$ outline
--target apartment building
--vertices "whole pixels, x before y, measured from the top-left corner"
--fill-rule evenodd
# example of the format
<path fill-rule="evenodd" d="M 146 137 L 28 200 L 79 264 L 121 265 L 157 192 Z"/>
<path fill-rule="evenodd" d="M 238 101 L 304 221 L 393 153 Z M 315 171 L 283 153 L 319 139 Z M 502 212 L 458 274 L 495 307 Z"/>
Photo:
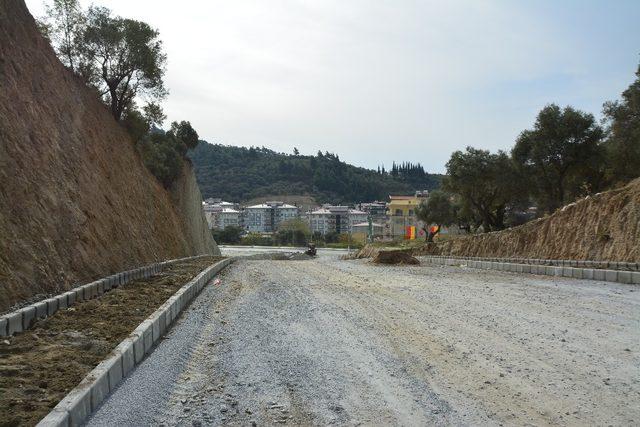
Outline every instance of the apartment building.
<path fill-rule="evenodd" d="M 350 233 L 354 224 L 365 222 L 368 218 L 368 214 L 363 211 L 351 208 L 347 206 L 341 206 L 323 205 L 322 207 L 308 213 L 308 220 L 310 228 L 312 232 L 317 232 L 323 235 L 334 232 L 337 233 Z"/>
<path fill-rule="evenodd" d="M 210 229 L 223 229 L 228 226 L 241 226 L 241 214 L 237 204 L 220 200 L 222 199 L 208 198 L 203 203 L 203 208 L 208 225 Z"/>
<path fill-rule="evenodd" d="M 282 222 L 299 217 L 299 211 L 297 207 L 283 202 L 275 201 L 269 201 L 261 204 L 249 206 L 244 209 L 243 222 L 245 229 L 250 232 L 265 233 L 269 233 L 277 231 Z"/>

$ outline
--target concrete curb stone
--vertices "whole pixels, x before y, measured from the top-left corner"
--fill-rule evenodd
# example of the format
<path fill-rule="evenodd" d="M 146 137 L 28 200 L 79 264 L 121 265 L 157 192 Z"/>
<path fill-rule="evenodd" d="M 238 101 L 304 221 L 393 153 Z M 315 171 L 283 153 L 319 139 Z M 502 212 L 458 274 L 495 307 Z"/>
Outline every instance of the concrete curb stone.
<path fill-rule="evenodd" d="M 46 318 L 47 316 L 47 305 L 46 301 L 40 301 L 40 302 L 33 304 L 36 309 L 36 314 L 37 318 Z"/>
<path fill-rule="evenodd" d="M 572 278 L 586 280 L 592 280 L 632 284 L 640 284 L 640 271 L 589 268 L 585 266 L 597 265 L 603 267 L 637 269 L 639 265 L 632 263 L 598 262 L 578 260 L 550 260 L 528 259 L 508 259 L 509 263 L 492 258 L 488 262 L 486 258 L 471 259 L 467 257 L 451 258 L 439 256 L 424 257 L 428 264 L 437 264 L 453 266 L 457 265 L 474 268 L 513 272 Z"/>
<path fill-rule="evenodd" d="M 22 326 L 23 330 L 25 330 L 29 329 L 36 319 L 36 309 L 34 306 L 30 306 L 22 309 Z"/>
<path fill-rule="evenodd" d="M 57 298 L 50 298 L 46 300 L 45 299 L 47 306 L 47 315 L 50 316 L 54 314 L 58 309 L 58 302 Z"/>
<path fill-rule="evenodd" d="M 71 391 L 37 426 L 74 426 L 82 424 L 86 419 L 118 385 L 127 374 L 151 352 L 155 344 L 179 314 L 215 274 L 233 262 L 236 258 L 228 258 L 208 267 L 202 273 L 182 287 L 150 316 L 146 319 L 124 340 L 118 344 L 110 356 L 93 369 L 78 386 Z M 165 328 L 160 327 L 164 322 Z"/>
<path fill-rule="evenodd" d="M 66 292 L 44 300 L 39 301 L 28 306 L 35 309 L 35 318 L 39 319 L 48 317 L 52 315 L 60 309 L 68 308 L 76 302 L 85 301 L 98 296 L 121 284 L 129 282 L 133 278 L 149 277 L 162 272 L 164 266 L 168 266 L 177 262 L 204 257 L 210 255 L 199 255 L 197 256 L 187 257 L 170 260 L 160 263 L 155 263 L 129 271 L 115 274 L 81 286 L 72 289 Z M 5 336 L 9 336 L 9 319 L 17 313 L 22 318 L 22 308 L 10 313 L 0 316 L 0 322 L 6 324 L 6 328 L 0 327 L 0 337 Z M 23 332 L 26 329 L 19 330 L 16 325 L 17 320 L 14 319 L 11 329 L 13 333 Z M 34 322 L 29 322 L 30 327 Z M 23 324 L 22 319 L 19 323 Z"/>

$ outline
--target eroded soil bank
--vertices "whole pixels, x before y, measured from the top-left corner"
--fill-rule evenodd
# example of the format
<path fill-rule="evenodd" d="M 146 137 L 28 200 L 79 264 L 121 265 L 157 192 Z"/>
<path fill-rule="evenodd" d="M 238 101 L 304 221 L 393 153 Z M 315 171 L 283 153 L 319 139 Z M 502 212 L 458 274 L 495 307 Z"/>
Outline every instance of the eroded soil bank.
<path fill-rule="evenodd" d="M 0 342 L 0 426 L 34 425 L 92 370 L 109 352 L 174 293 L 201 271 L 221 257 L 208 257 L 176 264 L 158 275 L 145 280 L 138 280 L 112 290 L 93 300 L 77 303 L 68 309 L 60 311 L 46 319 L 38 321 L 32 329 Z"/>

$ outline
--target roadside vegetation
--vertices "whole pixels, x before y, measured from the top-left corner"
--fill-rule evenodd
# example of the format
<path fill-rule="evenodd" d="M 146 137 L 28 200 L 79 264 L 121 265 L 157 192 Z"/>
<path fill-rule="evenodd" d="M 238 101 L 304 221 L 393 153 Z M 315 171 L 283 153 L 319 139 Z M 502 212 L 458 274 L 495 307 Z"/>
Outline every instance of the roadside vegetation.
<path fill-rule="evenodd" d="M 77 0 L 52 0 L 46 7 L 46 15 L 37 22 L 43 35 L 48 38 L 62 63 L 89 86 L 95 89 L 96 93 L 114 117 L 130 134 L 147 168 L 167 189 L 180 174 L 188 150 L 195 148 L 199 141 L 199 136 L 188 121 L 172 122 L 169 132 L 160 129 L 166 118 L 159 103 L 168 95 L 164 82 L 166 59 L 159 33 L 145 22 L 115 16 L 108 8 L 93 5 L 84 11 Z M 142 107 L 137 106 L 140 101 L 146 102 Z"/>

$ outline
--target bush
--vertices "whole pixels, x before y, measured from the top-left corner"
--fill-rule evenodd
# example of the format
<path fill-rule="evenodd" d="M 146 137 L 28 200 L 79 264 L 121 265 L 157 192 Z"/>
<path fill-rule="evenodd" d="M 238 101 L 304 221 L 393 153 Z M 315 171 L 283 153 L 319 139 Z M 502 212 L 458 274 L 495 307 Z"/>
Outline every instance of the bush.
<path fill-rule="evenodd" d="M 179 177 L 187 150 L 196 146 L 198 135 L 188 122 L 174 123 L 168 133 L 158 129 L 152 129 L 140 138 L 138 142 L 138 149 L 145 165 L 156 178 L 167 188 Z M 140 130 L 140 114 L 134 109 L 130 114 L 130 124 L 125 124 L 134 138 Z"/>
<path fill-rule="evenodd" d="M 221 230 L 212 230 L 212 234 L 215 241 L 220 244 L 238 244 L 241 240 L 241 236 L 244 231 L 241 227 L 233 226 L 228 226 Z"/>
<path fill-rule="evenodd" d="M 163 134 L 151 134 L 139 142 L 138 147 L 140 154 L 145 165 L 149 170 L 162 184 L 165 188 L 169 188 L 172 183 L 176 180 L 182 171 L 183 161 L 182 157 L 175 147 L 172 140 L 165 138 Z"/>

